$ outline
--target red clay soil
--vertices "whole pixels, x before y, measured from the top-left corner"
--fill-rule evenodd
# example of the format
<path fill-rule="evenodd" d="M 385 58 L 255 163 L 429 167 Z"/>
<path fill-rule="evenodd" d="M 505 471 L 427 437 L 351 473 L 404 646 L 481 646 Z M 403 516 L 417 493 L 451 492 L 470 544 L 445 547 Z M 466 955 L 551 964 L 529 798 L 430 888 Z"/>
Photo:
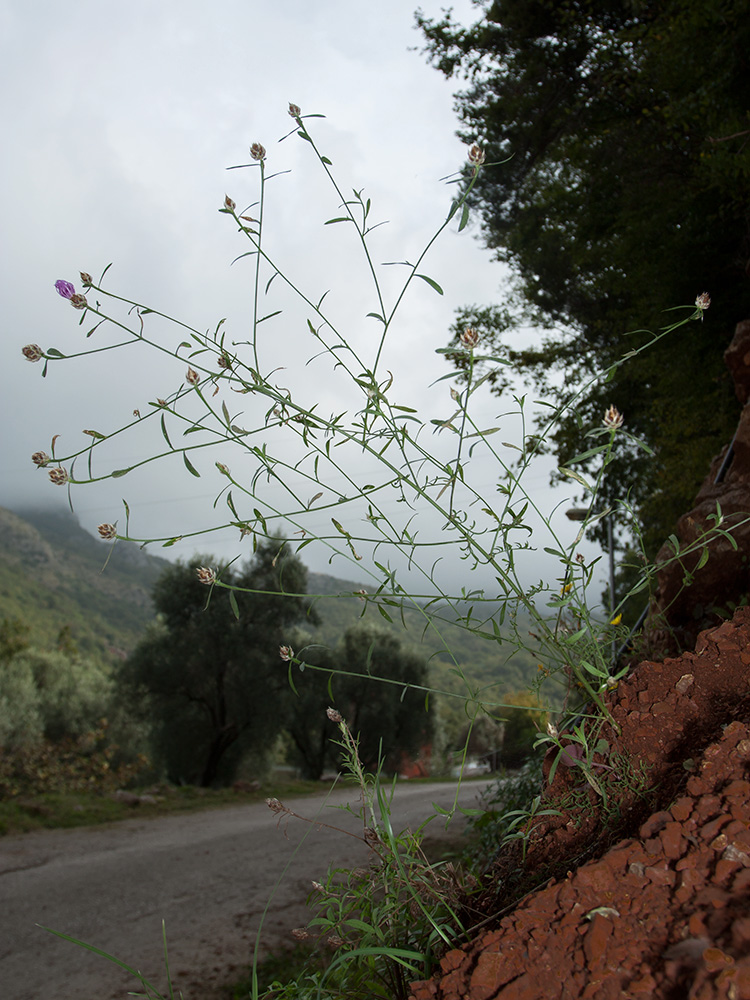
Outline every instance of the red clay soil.
<path fill-rule="evenodd" d="M 559 767 L 543 795 L 543 806 L 560 810 L 562 815 L 538 821 L 531 831 L 525 864 L 516 845 L 500 852 L 488 876 L 489 888 L 478 904 L 487 919 L 470 944 L 446 953 L 436 978 L 412 984 L 411 1000 L 543 1000 L 654 998 L 661 1000 L 750 999 L 750 608 L 740 608 L 732 620 L 699 635 L 695 650 L 677 658 L 639 664 L 606 699 L 620 731 L 605 723 L 600 735 L 609 742 L 610 752 L 596 772 L 608 792 L 607 808 L 585 782 L 578 767 Z M 548 775 L 552 755 L 544 763 Z"/>

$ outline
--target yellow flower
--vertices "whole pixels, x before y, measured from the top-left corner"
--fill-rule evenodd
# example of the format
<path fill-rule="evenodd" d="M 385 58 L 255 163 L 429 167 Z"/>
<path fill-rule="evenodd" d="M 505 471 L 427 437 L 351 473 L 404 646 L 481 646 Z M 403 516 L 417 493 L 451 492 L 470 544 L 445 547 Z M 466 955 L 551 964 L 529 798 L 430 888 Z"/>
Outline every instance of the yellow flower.
<path fill-rule="evenodd" d="M 623 614 L 619 613 L 611 620 L 610 625 L 616 626 L 619 625 L 622 619 L 622 615 Z"/>

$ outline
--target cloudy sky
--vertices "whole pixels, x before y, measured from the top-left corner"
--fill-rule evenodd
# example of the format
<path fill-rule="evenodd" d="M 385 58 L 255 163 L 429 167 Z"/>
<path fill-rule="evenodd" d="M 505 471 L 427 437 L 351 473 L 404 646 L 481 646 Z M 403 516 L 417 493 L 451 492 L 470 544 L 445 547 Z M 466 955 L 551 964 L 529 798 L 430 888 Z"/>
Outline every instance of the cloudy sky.
<path fill-rule="evenodd" d="M 287 171 L 267 183 L 265 225 L 268 251 L 313 301 L 331 289 L 325 304 L 362 359 L 371 358 L 378 325 L 365 314 L 378 308 L 364 261 L 348 227 L 322 224 L 340 212 L 336 196 L 307 145 L 294 136 L 277 143 L 293 125 L 287 103 L 327 117 L 308 123 L 345 193 L 357 188 L 372 200 L 371 221 L 388 223 L 371 234 L 373 258 L 391 302 L 404 269 L 378 267 L 383 261 L 414 260 L 445 217 L 453 189 L 443 181 L 465 163 L 466 147 L 455 137 L 454 87 L 425 62 L 411 4 L 398 0 L 265 3 L 237 0 L 211 5 L 193 0 L 76 0 L 62 7 L 47 0 L 0 0 L 0 73 L 4 82 L 2 187 L 4 265 L 0 271 L 5 331 L 1 342 L 6 434 L 1 439 L 3 473 L 0 504 L 17 509 L 25 504 L 67 503 L 66 488 L 54 486 L 29 460 L 58 434 L 57 454 L 68 455 L 86 444 L 85 428 L 108 434 L 131 421 L 134 408 L 149 413 L 148 400 L 168 396 L 184 385 L 185 365 L 138 345 L 51 364 L 46 378 L 20 355 L 24 343 L 71 354 L 114 342 L 104 330 L 85 337 L 92 326 L 55 293 L 54 282 L 63 277 L 80 287 L 79 270 L 98 277 L 108 263 L 107 289 L 206 331 L 222 320 L 234 344 L 248 339 L 252 314 L 252 258 L 231 262 L 247 249 L 230 218 L 217 212 L 227 193 L 244 209 L 258 199 L 258 166 L 228 172 L 226 167 L 249 163 L 249 144 L 261 141 L 267 150 L 266 172 Z M 392 400 L 441 419 L 453 413 L 448 381 L 429 386 L 449 369 L 435 350 L 444 345 L 455 309 L 464 304 L 502 301 L 508 276 L 482 247 L 472 226 L 459 235 L 454 224 L 430 253 L 422 269 L 445 289 L 441 297 L 422 281 L 410 291 L 386 346 L 380 370 L 393 372 Z M 194 478 L 176 457 L 121 478 L 73 490 L 73 504 L 83 526 L 92 532 L 100 522 L 123 521 L 122 497 L 132 509 L 131 534 L 138 538 L 167 537 L 219 525 L 230 516 L 222 504 L 212 509 L 223 483 L 212 462 L 221 458 L 238 478 L 252 473 L 248 464 L 234 465 L 231 451 L 200 460 L 201 478 Z M 259 361 L 264 370 L 284 368 L 277 381 L 326 414 L 358 405 L 326 359 L 306 364 L 316 349 L 306 330 L 306 316 L 276 281 L 267 310 L 283 310 L 263 330 Z M 165 445 L 154 420 L 98 450 L 98 474 L 140 461 Z M 555 523 L 569 540 L 574 532 L 563 516 L 568 494 L 548 490 L 548 465 L 530 469 L 528 486 L 546 513 L 558 506 Z M 197 549 L 227 560 L 241 550 L 234 528 L 154 553 L 188 557 Z M 478 401 L 478 420 L 503 428 L 496 440 L 518 440 L 518 420 L 498 416 L 510 408 L 487 395 Z M 357 566 L 310 545 L 303 556 L 311 568 L 361 580 Z M 180 330 L 150 316 L 148 333 L 171 349 L 183 338 Z M 473 469 L 477 484 L 494 497 L 495 465 L 483 458 Z M 227 401 L 243 426 L 258 416 L 246 396 Z M 453 6 L 458 19 L 473 20 L 477 9 L 465 0 Z M 354 455 L 343 460 L 344 472 L 368 477 Z M 330 510 L 313 529 L 330 531 Z M 439 17 L 439 4 L 425 2 L 425 14 Z M 334 477 L 323 486 L 341 489 Z"/>

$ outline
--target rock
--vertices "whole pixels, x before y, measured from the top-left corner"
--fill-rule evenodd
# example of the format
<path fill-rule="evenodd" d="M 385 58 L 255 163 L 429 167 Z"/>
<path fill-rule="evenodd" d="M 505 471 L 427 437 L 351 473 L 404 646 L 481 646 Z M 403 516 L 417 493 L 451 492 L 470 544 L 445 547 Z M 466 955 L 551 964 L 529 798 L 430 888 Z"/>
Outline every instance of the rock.
<path fill-rule="evenodd" d="M 574 769 L 558 768 L 552 785 L 543 790 L 543 805 L 559 809 L 563 814 L 540 822 L 531 832 L 525 866 L 537 884 L 546 883 L 492 924 L 490 920 L 469 943 L 446 953 L 437 976 L 412 985 L 411 1000 L 568 1000 L 637 998 L 750 998 L 750 920 L 747 903 L 750 886 L 750 691 L 747 659 L 750 648 L 750 608 L 741 608 L 728 623 L 701 635 L 694 651 L 660 663 L 645 660 L 607 697 L 609 709 L 622 731 L 604 725 L 603 734 L 611 746 L 609 762 L 619 768 L 611 779 L 609 809 L 606 813 L 593 794 L 587 810 L 566 809 Z M 501 908 L 502 877 L 522 863 L 510 847 L 505 869 L 501 850 L 491 873 L 495 911 Z M 648 761 L 648 787 L 635 788 L 638 771 L 628 765 Z M 607 831 L 607 816 L 623 815 L 622 826 Z M 689 692 L 679 691 L 679 680 L 689 674 L 693 677 Z M 654 717 L 652 707 L 665 702 L 671 711 Z M 625 710 L 620 702 L 638 703 L 639 712 Z M 696 763 L 692 771 L 681 766 L 688 756 Z"/>

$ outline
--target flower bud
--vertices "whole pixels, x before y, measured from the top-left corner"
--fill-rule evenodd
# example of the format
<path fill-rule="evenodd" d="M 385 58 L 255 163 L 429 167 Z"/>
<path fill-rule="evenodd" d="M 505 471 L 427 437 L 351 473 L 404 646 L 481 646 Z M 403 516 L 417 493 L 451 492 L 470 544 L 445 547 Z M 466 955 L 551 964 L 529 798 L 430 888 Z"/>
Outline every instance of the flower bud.
<path fill-rule="evenodd" d="M 343 722 L 343 718 L 341 714 L 336 710 L 330 707 L 326 711 L 327 716 L 329 720 L 335 723 L 339 723 Z"/>
<path fill-rule="evenodd" d="M 196 385 L 199 381 L 199 376 L 197 372 L 193 369 L 189 367 L 186 374 L 186 381 L 192 385 Z"/>
<path fill-rule="evenodd" d="M 293 103 L 289 103 L 288 112 L 289 116 L 298 119 L 301 115 L 301 111 L 300 107 Z"/>
<path fill-rule="evenodd" d="M 71 305 L 76 309 L 81 310 L 87 308 L 87 301 L 85 296 L 81 294 L 76 293 L 69 297 Z"/>
<path fill-rule="evenodd" d="M 256 142 L 251 145 L 250 150 L 250 154 L 252 158 L 258 161 L 264 160 L 266 156 L 266 151 L 262 144 Z"/>
<path fill-rule="evenodd" d="M 30 362 L 37 362 L 43 358 L 44 354 L 41 348 L 35 344 L 30 344 L 23 347 L 22 352 L 23 356 Z"/>
<path fill-rule="evenodd" d="M 81 271 L 80 276 L 82 283 L 86 286 L 90 286 L 94 283 L 91 275 L 86 272 Z"/>
<path fill-rule="evenodd" d="M 63 485 L 69 481 L 69 477 L 67 472 L 63 467 L 59 467 L 49 470 L 48 474 L 51 482 L 56 485 Z"/>
<path fill-rule="evenodd" d="M 65 280 L 61 279 L 55 282 L 55 287 L 59 295 L 67 299 L 71 299 L 75 292 L 73 284 Z"/>
<path fill-rule="evenodd" d="M 216 580 L 216 571 L 207 567 L 200 567 L 196 569 L 196 574 L 200 583 L 207 585 L 212 585 Z"/>
<path fill-rule="evenodd" d="M 103 523 L 97 526 L 97 530 L 102 539 L 109 540 L 114 540 L 117 536 L 117 530 L 115 525 L 108 523 Z"/>
<path fill-rule="evenodd" d="M 623 423 L 623 417 L 615 406 L 610 405 L 604 416 L 603 424 L 610 429 L 615 430 L 620 428 Z"/>
<path fill-rule="evenodd" d="M 233 212 L 236 208 L 236 203 L 226 194 L 224 204 L 225 208 Z"/>
<path fill-rule="evenodd" d="M 468 154 L 468 158 L 471 165 L 475 167 L 481 166 L 485 161 L 485 152 L 479 145 L 473 144 L 470 148 Z"/>
<path fill-rule="evenodd" d="M 703 312 L 709 308 L 711 304 L 711 301 L 709 293 L 705 292 L 697 296 L 695 302 L 696 308 Z"/>
<path fill-rule="evenodd" d="M 279 653 L 280 657 L 283 661 L 287 662 L 291 661 L 294 657 L 294 649 L 290 646 L 279 646 Z"/>
<path fill-rule="evenodd" d="M 460 341 L 463 346 L 471 350 L 476 347 L 479 341 L 479 333 L 472 328 L 465 328 L 460 335 Z"/>
<path fill-rule="evenodd" d="M 51 457 L 46 453 L 42 451 L 31 454 L 31 459 L 34 464 L 39 467 L 43 467 L 49 464 Z"/>

